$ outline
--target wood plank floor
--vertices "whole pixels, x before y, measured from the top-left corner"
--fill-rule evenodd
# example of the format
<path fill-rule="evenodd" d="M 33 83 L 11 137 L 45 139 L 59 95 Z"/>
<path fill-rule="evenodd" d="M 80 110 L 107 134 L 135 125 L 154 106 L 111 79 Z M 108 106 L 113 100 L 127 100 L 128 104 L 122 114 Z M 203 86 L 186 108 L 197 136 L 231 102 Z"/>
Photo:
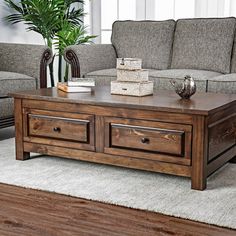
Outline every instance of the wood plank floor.
<path fill-rule="evenodd" d="M 0 184 L 0 235 L 8 235 L 17 236 L 22 235 L 26 236 L 31 235 L 40 235 L 44 236 L 51 235 L 95 235 L 107 235 L 111 236 L 126 235 L 172 235 L 190 235 L 204 235 L 213 236 L 236 235 L 236 232 L 226 229 L 176 218 L 154 213 L 120 207 L 77 198 L 69 197 L 57 194 L 34 190 L 25 189 L 17 187 Z"/>
<path fill-rule="evenodd" d="M 34 190 L 26 189 L 10 185 L 0 184 L 0 236 L 72 236 L 89 235 L 98 236 L 102 235 L 109 236 L 124 236 L 128 235 L 143 236 L 147 235 L 174 236 L 236 236 L 236 231 L 191 221 L 149 212 L 132 209 L 76 198 L 66 196 L 58 194 Z M 0 130 L 0 139 L 8 138 L 15 134 L 11 129 L 3 135 Z"/>

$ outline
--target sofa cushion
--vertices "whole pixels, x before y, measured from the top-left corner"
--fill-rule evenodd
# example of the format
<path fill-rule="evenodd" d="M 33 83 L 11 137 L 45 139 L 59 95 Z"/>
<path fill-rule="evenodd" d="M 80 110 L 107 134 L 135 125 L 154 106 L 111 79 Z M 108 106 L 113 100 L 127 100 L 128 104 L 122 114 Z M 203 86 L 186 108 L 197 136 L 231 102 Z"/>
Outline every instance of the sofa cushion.
<path fill-rule="evenodd" d="M 171 65 L 171 68 L 193 69 L 208 70 L 215 71 L 223 73 L 230 73 L 230 66 L 231 54 L 233 43 L 236 19 L 231 17 L 230 18 L 202 19 L 182 19 L 177 21 L 174 39 L 173 48 L 173 53 Z"/>
<path fill-rule="evenodd" d="M 118 57 L 132 57 L 141 58 L 143 61 L 143 67 L 150 69 L 167 69 L 170 65 L 172 44 L 175 26 L 175 20 L 168 20 L 166 21 L 118 21 L 114 22 L 112 32 L 112 36 L 111 41 L 116 50 Z"/>
<path fill-rule="evenodd" d="M 236 73 L 236 34 L 235 32 L 234 43 L 232 52 L 231 67 L 231 73 Z"/>
<path fill-rule="evenodd" d="M 159 89 L 168 90 L 172 90 L 174 89 L 170 82 L 171 79 L 176 79 L 177 82 L 181 82 L 183 81 L 185 76 L 189 75 L 194 78 L 195 82 L 196 80 L 197 91 L 202 92 L 206 92 L 207 88 L 207 79 L 217 76 L 221 75 L 220 73 L 216 72 L 201 70 L 181 69 L 168 69 L 170 70 L 150 71 L 149 76 L 150 80 L 154 81 L 154 86 L 155 90 L 161 90 Z"/>
<path fill-rule="evenodd" d="M 210 71 L 199 70 L 181 69 L 158 70 L 155 70 L 149 69 L 149 79 L 154 82 L 154 86 L 155 90 L 161 89 L 168 90 L 173 90 L 173 88 L 170 82 L 170 79 L 175 79 L 180 82 L 182 82 L 185 76 L 188 75 L 192 76 L 196 81 L 197 85 L 197 90 L 200 91 L 204 91 L 205 93 L 207 86 L 207 79 L 221 75 L 221 73 L 214 72 Z M 114 68 L 112 69 L 108 69 L 100 70 L 92 72 L 86 74 L 85 77 L 90 77 L 95 78 L 97 87 L 98 86 L 105 85 L 110 85 L 111 80 L 116 80 L 116 69 Z"/>
<path fill-rule="evenodd" d="M 236 73 L 231 74 L 223 75 L 215 77 L 208 79 L 208 92 L 221 93 L 236 94 Z"/>
<path fill-rule="evenodd" d="M 36 79 L 29 76 L 17 73 L 2 71 L 0 71 L 0 94 L 7 94 L 10 92 L 19 91 L 35 89 L 36 87 Z"/>
<path fill-rule="evenodd" d="M 5 99 L 0 99 L 0 118 L 6 118 L 11 117 L 13 116 L 13 112 L 14 108 L 13 107 L 14 105 L 13 98 L 3 98 Z"/>

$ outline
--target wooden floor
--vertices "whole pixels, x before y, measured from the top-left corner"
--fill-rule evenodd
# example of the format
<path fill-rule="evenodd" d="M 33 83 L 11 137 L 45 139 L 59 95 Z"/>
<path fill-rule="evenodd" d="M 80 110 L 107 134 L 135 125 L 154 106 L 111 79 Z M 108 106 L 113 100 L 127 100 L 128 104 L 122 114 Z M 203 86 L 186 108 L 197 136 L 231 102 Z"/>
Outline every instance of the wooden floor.
<path fill-rule="evenodd" d="M 66 196 L 58 194 L 21 188 L 19 187 L 0 184 L 0 236 L 49 236 L 53 235 L 57 236 L 92 235 L 97 236 L 101 235 L 110 236 L 116 235 L 123 236 L 130 235 L 141 236 L 149 235 L 172 236 L 236 236 L 236 231 L 209 225 L 167 216 L 160 214 L 132 209 L 76 198 Z M 8 138 L 14 135 L 13 129 L 7 130 L 4 134 L 0 130 L 0 139 Z"/>

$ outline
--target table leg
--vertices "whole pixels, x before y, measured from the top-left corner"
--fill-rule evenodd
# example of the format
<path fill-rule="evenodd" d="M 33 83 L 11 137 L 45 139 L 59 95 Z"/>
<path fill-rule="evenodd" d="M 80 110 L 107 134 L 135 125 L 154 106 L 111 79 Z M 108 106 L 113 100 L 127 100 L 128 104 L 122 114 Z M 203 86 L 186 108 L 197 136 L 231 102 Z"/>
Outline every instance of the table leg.
<path fill-rule="evenodd" d="M 193 139 L 192 158 L 192 162 L 191 183 L 191 188 L 197 190 L 203 190 L 206 188 L 207 184 L 207 157 L 206 153 L 207 141 L 207 129 L 205 123 L 205 118 L 202 116 L 196 116 L 195 118 L 194 116 L 193 135 Z"/>
<path fill-rule="evenodd" d="M 15 134 L 16 152 L 16 160 L 25 160 L 30 158 L 30 153 L 28 152 L 24 152 L 23 143 L 23 117 L 22 100 L 20 99 L 15 99 L 14 102 L 15 123 Z"/>

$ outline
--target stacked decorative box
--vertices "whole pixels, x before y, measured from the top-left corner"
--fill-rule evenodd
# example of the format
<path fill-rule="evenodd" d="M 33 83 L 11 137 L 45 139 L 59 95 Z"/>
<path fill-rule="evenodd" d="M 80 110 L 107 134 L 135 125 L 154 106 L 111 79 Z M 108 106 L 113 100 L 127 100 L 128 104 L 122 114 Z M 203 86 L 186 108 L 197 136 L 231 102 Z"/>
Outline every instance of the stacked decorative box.
<path fill-rule="evenodd" d="M 127 95 L 134 96 L 144 96 L 153 94 L 153 82 L 149 81 L 148 76 L 148 71 L 143 69 L 142 68 L 142 60 L 137 58 L 118 58 L 117 61 L 117 80 L 111 82 L 111 94 Z"/>

